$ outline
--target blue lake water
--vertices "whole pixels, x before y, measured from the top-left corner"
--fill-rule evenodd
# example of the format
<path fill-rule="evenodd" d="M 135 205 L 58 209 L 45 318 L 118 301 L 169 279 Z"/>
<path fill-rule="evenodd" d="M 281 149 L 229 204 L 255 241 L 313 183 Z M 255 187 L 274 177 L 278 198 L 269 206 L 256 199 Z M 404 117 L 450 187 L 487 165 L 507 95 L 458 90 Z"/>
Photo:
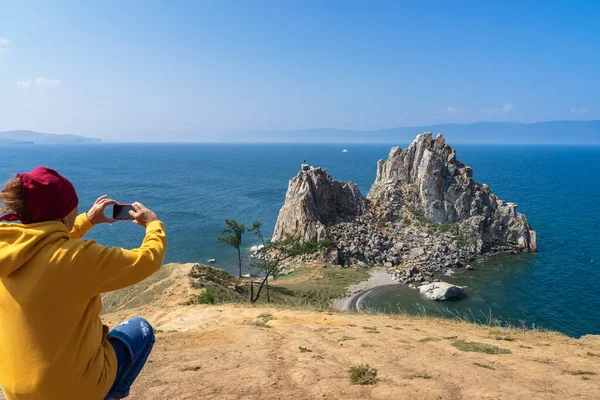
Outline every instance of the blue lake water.
<path fill-rule="evenodd" d="M 204 262 L 212 257 L 217 260 L 216 266 L 235 272 L 235 252 L 217 242 L 225 217 L 249 224 L 254 220 L 262 220 L 267 237 L 272 233 L 279 209 L 284 201 L 288 180 L 297 173 L 303 160 L 324 167 L 337 179 L 356 182 L 365 196 L 374 180 L 377 160 L 387 157 L 391 145 L 223 144 L 104 144 L 69 146 L 1 146 L 0 180 L 8 180 L 15 172 L 28 171 L 39 165 L 45 165 L 58 170 L 72 180 L 79 192 L 81 210 L 87 209 L 96 197 L 105 193 L 122 202 L 140 201 L 157 212 L 167 225 L 169 245 L 166 262 Z M 434 313 L 438 307 L 448 307 L 461 313 L 486 314 L 557 330 L 576 336 L 588 333 L 600 333 L 600 213 L 598 209 L 600 197 L 600 147 L 520 146 L 456 145 L 458 158 L 472 167 L 476 181 L 489 184 L 492 191 L 504 199 L 518 204 L 518 211 L 525 213 L 538 235 L 539 252 L 535 255 L 494 257 L 477 264 L 474 272 L 459 272 L 446 280 L 467 285 L 468 298 L 444 305 L 420 300 L 415 292 L 400 286 L 375 292 L 364 298 L 364 304 L 380 309 L 401 308 L 412 312 L 420 310 L 414 303 L 419 303 Z M 104 244 L 115 246 L 137 247 L 143 238 L 143 229 L 126 222 L 96 227 L 88 236 Z M 245 248 L 258 242 L 255 238 L 247 236 Z"/>

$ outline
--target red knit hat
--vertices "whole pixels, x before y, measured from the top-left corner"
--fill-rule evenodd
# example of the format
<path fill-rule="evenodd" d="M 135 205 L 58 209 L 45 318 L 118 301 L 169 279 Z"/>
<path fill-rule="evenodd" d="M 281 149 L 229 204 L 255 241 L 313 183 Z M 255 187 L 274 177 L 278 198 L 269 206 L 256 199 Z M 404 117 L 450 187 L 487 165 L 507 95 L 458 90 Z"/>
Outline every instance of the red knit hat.
<path fill-rule="evenodd" d="M 25 212 L 25 216 L 19 216 L 15 214 L 8 214 L 0 217 L 0 220 L 11 221 L 15 221 L 20 220 L 24 224 L 55 220 L 63 218 L 69 214 L 78 204 L 78 198 L 75 189 L 69 180 L 55 171 L 45 167 L 39 167 L 28 173 L 19 173 L 17 176 L 20 180 Z"/>

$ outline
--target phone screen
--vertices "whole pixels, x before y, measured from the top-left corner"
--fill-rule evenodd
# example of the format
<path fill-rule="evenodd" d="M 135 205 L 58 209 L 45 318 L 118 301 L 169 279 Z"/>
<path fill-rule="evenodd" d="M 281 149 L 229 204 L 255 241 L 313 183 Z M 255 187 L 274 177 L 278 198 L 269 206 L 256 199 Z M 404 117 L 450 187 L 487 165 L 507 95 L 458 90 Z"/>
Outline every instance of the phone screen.
<path fill-rule="evenodd" d="M 113 219 L 126 220 L 133 220 L 133 217 L 130 216 L 129 213 L 130 210 L 134 210 L 133 206 L 128 204 L 117 204 L 113 206 Z"/>

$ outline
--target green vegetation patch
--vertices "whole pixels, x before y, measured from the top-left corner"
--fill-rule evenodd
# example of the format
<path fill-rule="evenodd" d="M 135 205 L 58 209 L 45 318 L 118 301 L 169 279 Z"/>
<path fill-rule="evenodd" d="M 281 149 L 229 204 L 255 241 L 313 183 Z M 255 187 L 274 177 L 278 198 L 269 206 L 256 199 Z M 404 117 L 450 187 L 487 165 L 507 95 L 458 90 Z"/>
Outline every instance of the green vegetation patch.
<path fill-rule="evenodd" d="M 319 273 L 308 279 L 297 282 L 289 282 L 283 277 L 274 282 L 270 285 L 271 293 L 271 299 L 273 303 L 282 304 L 293 306 L 310 306 L 319 309 L 325 309 L 329 308 L 331 300 L 345 296 L 349 286 L 366 280 L 369 276 L 369 271 L 366 269 L 343 268 L 325 263 L 323 267 L 319 268 Z M 264 301 L 262 296 L 259 302 Z M 303 274 L 300 270 L 297 273 Z"/>
<path fill-rule="evenodd" d="M 215 304 L 219 301 L 218 300 L 217 296 L 211 291 L 209 289 L 205 289 L 197 298 L 198 305 L 199 304 Z"/>
<path fill-rule="evenodd" d="M 294 307 L 308 307 L 312 309 L 326 309 L 330 307 L 331 300 L 345 296 L 349 286 L 363 281 L 369 278 L 369 269 L 342 268 L 336 265 L 324 264 L 322 266 L 310 267 L 301 267 L 289 274 L 280 276 L 275 281 L 269 281 L 270 296 L 271 304 L 277 304 Z M 193 267 L 189 275 L 192 287 L 196 289 L 203 289 L 213 295 L 200 299 L 193 299 L 186 304 L 191 305 L 197 301 L 202 304 L 211 304 L 212 298 L 216 298 L 216 303 L 249 303 L 251 290 L 249 282 L 230 275 L 227 271 L 217 268 L 199 264 Z M 264 288 L 262 294 L 256 304 L 267 304 L 267 298 Z M 307 247 L 307 252 L 311 247 L 322 248 L 323 243 L 312 243 L 301 244 Z M 258 290 L 258 285 L 254 284 L 254 294 Z"/>
<path fill-rule="evenodd" d="M 350 368 L 350 379 L 352 384 L 369 385 L 375 384 L 377 380 L 377 369 L 373 368 L 368 364 L 361 364 Z"/>
<path fill-rule="evenodd" d="M 485 344 L 485 343 L 474 342 L 456 341 L 452 345 L 458 349 L 462 351 L 469 352 L 478 352 L 488 354 L 511 354 L 511 351 L 508 349 L 504 349 L 494 345 Z"/>
<path fill-rule="evenodd" d="M 305 347 L 299 346 L 299 349 L 301 353 L 311 352 L 313 351 Z"/>

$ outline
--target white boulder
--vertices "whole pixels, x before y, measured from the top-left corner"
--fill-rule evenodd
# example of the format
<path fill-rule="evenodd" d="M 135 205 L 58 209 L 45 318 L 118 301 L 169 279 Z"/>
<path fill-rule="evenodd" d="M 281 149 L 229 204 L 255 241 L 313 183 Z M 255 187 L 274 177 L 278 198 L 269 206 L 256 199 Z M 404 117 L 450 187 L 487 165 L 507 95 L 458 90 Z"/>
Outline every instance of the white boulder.
<path fill-rule="evenodd" d="M 459 298 L 463 295 L 464 289 L 463 287 L 454 285 L 444 282 L 435 282 L 429 284 L 420 286 L 419 289 L 420 293 L 430 300 L 443 301 L 451 300 Z"/>

